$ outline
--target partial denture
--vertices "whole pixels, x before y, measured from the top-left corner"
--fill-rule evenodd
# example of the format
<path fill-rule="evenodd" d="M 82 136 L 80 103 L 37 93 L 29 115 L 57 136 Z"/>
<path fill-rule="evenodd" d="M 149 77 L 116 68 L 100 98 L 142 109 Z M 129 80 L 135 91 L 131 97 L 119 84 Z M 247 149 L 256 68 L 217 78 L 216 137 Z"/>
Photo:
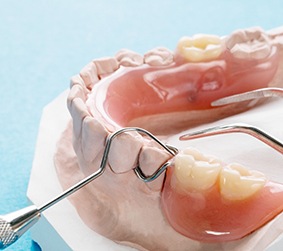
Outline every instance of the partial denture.
<path fill-rule="evenodd" d="M 202 155 L 194 150 L 189 149 L 178 154 L 175 159 L 172 169 L 168 170 L 162 195 L 162 206 L 165 214 L 168 220 L 174 229 L 187 237 L 204 242 L 220 242 L 240 239 L 261 227 L 283 211 L 283 185 L 269 181 L 262 173 L 248 169 L 242 165 L 236 164 L 225 165 L 216 159 Z"/>

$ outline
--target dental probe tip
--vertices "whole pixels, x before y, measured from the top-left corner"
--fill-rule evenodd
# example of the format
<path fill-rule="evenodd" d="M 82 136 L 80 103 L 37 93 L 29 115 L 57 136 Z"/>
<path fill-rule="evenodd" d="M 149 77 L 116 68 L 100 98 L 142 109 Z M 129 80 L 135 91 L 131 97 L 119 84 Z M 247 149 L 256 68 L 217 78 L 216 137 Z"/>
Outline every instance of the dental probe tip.
<path fill-rule="evenodd" d="M 212 102 L 211 101 L 211 106 L 214 107 L 222 106 L 230 104 L 242 102 L 256 99 L 274 97 L 283 97 L 283 88 L 280 88 L 271 87 L 267 88 L 264 88 L 251 91 L 233 95 L 222 98 L 219 99 Z"/>
<path fill-rule="evenodd" d="M 179 138 L 181 141 L 188 140 L 221 134 L 234 133 L 242 133 L 247 134 L 261 141 L 270 147 L 282 154 L 283 154 L 283 142 L 275 138 L 269 134 L 265 132 L 259 128 L 246 124 L 242 124 L 238 123 L 240 124 L 235 124 L 218 126 L 212 127 L 191 133 L 188 133 L 181 136 Z"/>

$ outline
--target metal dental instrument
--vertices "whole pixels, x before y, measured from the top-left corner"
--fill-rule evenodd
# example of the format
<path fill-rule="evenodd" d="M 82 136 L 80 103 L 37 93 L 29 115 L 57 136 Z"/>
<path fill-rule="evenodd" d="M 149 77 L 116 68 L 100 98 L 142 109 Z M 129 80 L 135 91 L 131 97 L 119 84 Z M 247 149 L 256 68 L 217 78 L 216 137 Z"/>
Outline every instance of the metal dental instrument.
<path fill-rule="evenodd" d="M 231 125 L 217 126 L 194 132 L 183 135 L 178 139 L 182 140 L 186 140 L 199 138 L 221 134 L 232 133 L 239 132 L 248 134 L 254 137 L 268 145 L 273 148 L 280 153 L 283 154 L 283 143 L 273 137 L 262 130 L 253 126 L 248 125 L 244 124 L 233 124 Z M 283 98 L 283 88 L 268 87 L 270 88 L 264 88 L 251 91 L 222 98 L 214 101 L 210 104 L 213 106 L 219 106 L 251 100 L 256 99 L 272 97 L 279 97 Z"/>
<path fill-rule="evenodd" d="M 169 153 L 173 156 L 177 155 L 178 149 L 172 146 L 166 145 L 146 130 L 139 128 L 124 128 L 109 135 L 106 141 L 106 144 L 101 162 L 99 169 L 94 173 L 79 182 L 40 207 L 36 207 L 34 204 L 18 211 L 4 215 L 0 215 L 0 249 L 4 249 L 15 242 L 29 229 L 40 219 L 41 213 L 47 209 L 75 192 L 92 181 L 100 176 L 104 173 L 106 167 L 111 144 L 114 138 L 123 133 L 131 131 L 140 132 L 138 133 L 144 134 L 155 141 Z M 151 175 L 145 176 L 138 165 L 134 170 L 137 176 L 144 181 L 147 182 L 151 181 L 155 179 L 166 169 L 170 162 L 167 162 L 160 167 Z"/>
<path fill-rule="evenodd" d="M 211 103 L 212 106 L 221 106 L 250 100 L 257 99 L 272 97 L 283 97 L 283 88 L 280 88 L 270 87 L 268 88 L 264 88 L 251 91 L 234 95 L 226 97 L 216 100 Z"/>
<path fill-rule="evenodd" d="M 283 143 L 267 133 L 260 129 L 253 126 L 248 125 L 244 124 L 233 124 L 231 125 L 217 126 L 194 132 L 183 135 L 178 139 L 183 140 L 187 140 L 217 135 L 222 134 L 231 133 L 235 133 L 235 132 L 248 134 L 254 137 L 268 145 L 280 153 L 283 154 Z"/>

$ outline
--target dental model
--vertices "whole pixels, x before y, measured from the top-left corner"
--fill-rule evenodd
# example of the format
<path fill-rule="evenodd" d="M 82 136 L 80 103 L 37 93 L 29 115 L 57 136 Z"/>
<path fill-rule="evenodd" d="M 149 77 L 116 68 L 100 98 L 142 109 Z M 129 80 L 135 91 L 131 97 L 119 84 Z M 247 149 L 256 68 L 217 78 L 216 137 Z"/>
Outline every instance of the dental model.
<path fill-rule="evenodd" d="M 67 188 L 98 169 L 105 145 L 105 139 L 110 133 L 127 126 L 142 127 L 165 139 L 175 133 L 202 123 L 216 120 L 251 108 L 254 103 L 236 104 L 215 108 L 210 105 L 212 101 L 230 95 L 265 87 L 282 85 L 280 78 L 283 74 L 283 30 L 279 29 L 266 33 L 258 28 L 237 31 L 226 37 L 199 35 L 192 38 L 181 38 L 174 53 L 164 48 L 154 49 L 143 56 L 127 50 L 120 51 L 115 57 L 95 60 L 84 67 L 80 74 L 72 78 L 68 104 L 72 119 L 59 141 L 55 161 L 59 179 L 63 188 Z M 70 199 L 84 222 L 93 230 L 117 242 L 144 250 L 198 250 L 201 242 L 222 242 L 240 239 L 259 228 L 282 211 L 283 187 L 270 181 L 262 174 L 237 164 L 227 165 L 214 158 L 207 157 L 192 149 L 183 150 L 172 161 L 172 166 L 156 180 L 146 183 L 138 179 L 132 170 L 138 165 L 146 175 L 154 172 L 160 166 L 172 157 L 151 140 L 136 133 L 125 133 L 115 139 L 109 153 L 108 167 L 101 177 L 76 193 Z M 255 216 L 254 206 L 261 208 Z"/>

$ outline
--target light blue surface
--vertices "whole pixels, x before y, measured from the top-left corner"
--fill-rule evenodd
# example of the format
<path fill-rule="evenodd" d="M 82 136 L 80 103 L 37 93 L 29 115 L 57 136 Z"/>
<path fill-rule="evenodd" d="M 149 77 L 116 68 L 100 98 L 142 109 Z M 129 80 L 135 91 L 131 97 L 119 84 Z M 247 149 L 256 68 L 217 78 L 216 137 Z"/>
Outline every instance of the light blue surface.
<path fill-rule="evenodd" d="M 260 26 L 266 29 L 283 26 L 283 1 L 238 1 L 200 1 L 176 0 L 168 1 L 164 0 L 156 1 L 151 0 L 137 1 L 124 0 L 120 1 L 103 0 L 99 1 L 74 0 L 50 1 L 32 1 L 0 0 L 0 7 L 0 180 L 0 215 L 23 207 L 27 205 L 26 193 L 34 152 L 39 123 L 43 107 L 69 86 L 69 78 L 75 74 L 92 59 L 103 56 L 113 56 L 120 48 L 128 48 L 143 53 L 159 45 L 166 46 L 173 50 L 179 38 L 184 35 L 192 35 L 196 33 L 209 33 L 221 35 L 229 34 L 235 29 L 253 26 Z M 6 250 L 13 250 L 38 250 L 31 242 L 30 235 L 26 234 L 19 242 Z"/>

